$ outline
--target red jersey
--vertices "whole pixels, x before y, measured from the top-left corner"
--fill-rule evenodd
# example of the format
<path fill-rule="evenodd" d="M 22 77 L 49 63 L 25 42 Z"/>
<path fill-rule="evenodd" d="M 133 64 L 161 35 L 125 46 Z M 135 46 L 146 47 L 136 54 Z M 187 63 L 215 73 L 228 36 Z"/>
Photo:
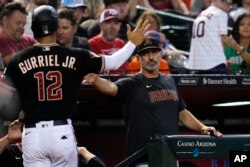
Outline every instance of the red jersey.
<path fill-rule="evenodd" d="M 102 39 L 101 35 L 99 34 L 89 39 L 88 42 L 90 46 L 91 50 L 92 51 L 97 54 L 107 55 L 111 55 L 115 52 L 122 48 L 125 44 L 125 43 L 122 39 L 118 38 L 114 38 L 116 39 L 111 43 L 108 43 Z M 113 71 L 109 71 L 109 74 L 125 74 L 125 70 L 126 70 L 127 63 L 125 63 L 117 70 Z"/>
<path fill-rule="evenodd" d="M 21 40 L 15 41 L 11 39 L 7 36 L 1 31 L 0 32 L 0 42 L 1 46 L 0 48 L 0 52 L 2 55 L 3 59 L 8 56 L 12 56 L 16 53 L 26 48 L 35 44 L 36 42 L 36 41 L 33 37 L 24 34 Z"/>

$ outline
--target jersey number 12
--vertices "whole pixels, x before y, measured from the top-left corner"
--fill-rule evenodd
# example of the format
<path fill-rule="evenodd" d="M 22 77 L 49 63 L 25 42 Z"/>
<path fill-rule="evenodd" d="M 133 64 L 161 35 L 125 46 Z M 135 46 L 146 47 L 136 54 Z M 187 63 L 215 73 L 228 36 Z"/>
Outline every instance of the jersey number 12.
<path fill-rule="evenodd" d="M 62 98 L 62 87 L 61 89 L 62 81 L 62 74 L 58 71 L 50 71 L 45 74 L 43 73 L 45 72 L 38 72 L 34 74 L 34 76 L 37 80 L 38 88 L 38 97 L 39 101 L 50 101 L 61 100 Z M 48 81 L 49 81 L 53 82 L 46 87 L 45 88 L 45 83 L 46 79 Z"/>

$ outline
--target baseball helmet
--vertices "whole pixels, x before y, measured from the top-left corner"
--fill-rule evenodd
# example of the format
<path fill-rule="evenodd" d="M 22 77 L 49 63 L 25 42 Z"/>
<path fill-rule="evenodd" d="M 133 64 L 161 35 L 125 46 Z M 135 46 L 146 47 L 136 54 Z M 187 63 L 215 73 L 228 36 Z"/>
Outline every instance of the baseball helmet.
<path fill-rule="evenodd" d="M 52 6 L 47 5 L 43 5 L 38 7 L 34 10 L 32 17 L 32 24 L 31 28 L 33 32 L 34 36 L 34 38 L 39 38 L 47 36 L 52 34 L 57 31 L 59 19 L 58 15 L 56 11 Z"/>

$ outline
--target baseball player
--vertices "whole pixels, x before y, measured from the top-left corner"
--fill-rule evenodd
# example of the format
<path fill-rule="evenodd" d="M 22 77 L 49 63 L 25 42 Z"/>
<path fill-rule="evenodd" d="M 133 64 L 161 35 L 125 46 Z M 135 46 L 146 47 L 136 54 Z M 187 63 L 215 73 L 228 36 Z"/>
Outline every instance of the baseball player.
<path fill-rule="evenodd" d="M 23 167 L 22 149 L 22 145 L 19 142 L 15 143 L 16 141 L 21 139 L 22 134 L 21 130 L 22 124 L 19 120 L 14 120 L 10 125 L 8 130 L 8 134 L 1 138 L 0 139 L 0 164 L 5 164 L 5 167 Z M 78 152 L 79 156 L 79 167 L 104 167 L 106 166 L 102 160 L 95 155 L 90 152 L 84 147 L 77 147 Z"/>
<path fill-rule="evenodd" d="M 133 52 L 136 46 L 140 44 L 144 38 L 144 34 L 150 25 L 146 22 L 140 22 L 133 32 L 129 26 L 127 33 L 129 41 L 123 48 L 111 56 L 98 56 L 88 51 L 79 49 L 60 46 L 56 43 L 56 33 L 58 26 L 58 15 L 53 7 L 46 5 L 42 5 L 34 10 L 32 18 L 32 32 L 39 43 L 20 52 L 13 57 L 6 68 L 3 75 L 3 79 L 8 78 L 12 80 L 13 86 L 6 85 L 6 83 L 2 83 L 7 89 L 11 89 L 19 92 L 21 103 L 21 108 L 23 112 L 23 117 L 21 120 L 24 124 L 22 135 L 22 143 L 24 167 L 77 167 L 77 145 L 73 129 L 70 118 L 76 107 L 77 98 L 83 77 L 90 72 L 99 73 L 105 70 L 112 70 L 116 69 L 126 61 Z"/>

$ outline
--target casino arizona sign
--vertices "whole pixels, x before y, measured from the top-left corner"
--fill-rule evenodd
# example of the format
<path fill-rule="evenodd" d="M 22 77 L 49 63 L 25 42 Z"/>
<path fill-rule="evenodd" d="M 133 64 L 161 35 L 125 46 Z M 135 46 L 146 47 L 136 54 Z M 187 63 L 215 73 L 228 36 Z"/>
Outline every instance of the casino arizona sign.
<path fill-rule="evenodd" d="M 206 142 L 202 141 L 201 143 L 201 141 L 191 142 L 184 142 L 180 140 L 178 140 L 177 145 L 179 147 L 216 147 L 216 142 Z"/>

